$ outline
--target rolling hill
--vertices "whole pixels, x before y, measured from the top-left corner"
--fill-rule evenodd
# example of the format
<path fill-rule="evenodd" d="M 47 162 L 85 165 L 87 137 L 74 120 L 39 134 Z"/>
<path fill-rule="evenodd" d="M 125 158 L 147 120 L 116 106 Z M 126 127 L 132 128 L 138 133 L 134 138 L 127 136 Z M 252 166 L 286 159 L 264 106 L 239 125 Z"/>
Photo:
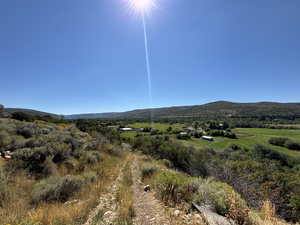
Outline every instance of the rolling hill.
<path fill-rule="evenodd" d="M 35 116 L 49 116 L 57 118 L 61 116 L 56 114 L 45 112 L 44 112 L 36 110 L 20 108 L 4 108 L 4 112 L 11 113 L 18 112 L 22 112 Z"/>
<path fill-rule="evenodd" d="M 229 118 L 233 117 L 246 118 L 268 117 L 279 118 L 300 118 L 300 103 L 286 103 L 268 102 L 246 103 L 238 103 L 223 101 L 219 101 L 201 105 L 168 107 L 149 109 L 141 109 L 124 112 L 114 113 L 98 113 L 88 114 L 66 115 L 65 117 L 69 119 L 86 118 L 146 118 L 150 116 L 151 110 L 154 118 L 163 118 L 186 117 L 193 117 L 216 118 Z"/>

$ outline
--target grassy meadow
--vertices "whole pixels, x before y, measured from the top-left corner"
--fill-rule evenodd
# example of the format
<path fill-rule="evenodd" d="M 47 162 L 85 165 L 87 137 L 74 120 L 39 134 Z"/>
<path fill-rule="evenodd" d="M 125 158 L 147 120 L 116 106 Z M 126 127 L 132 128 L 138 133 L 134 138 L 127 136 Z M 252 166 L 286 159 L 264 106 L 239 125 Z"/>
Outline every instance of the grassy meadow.
<path fill-rule="evenodd" d="M 221 137 L 215 137 L 215 141 L 211 142 L 205 140 L 192 138 L 191 140 L 183 140 L 182 142 L 187 145 L 190 145 L 195 147 L 202 148 L 209 147 L 221 151 L 227 148 L 231 145 L 234 144 L 238 145 L 242 147 L 250 148 L 258 144 L 262 144 L 270 147 L 278 151 L 293 157 L 296 157 L 300 159 L 300 151 L 293 151 L 283 147 L 276 146 L 269 144 L 268 140 L 273 137 L 286 137 L 292 140 L 296 141 L 300 141 L 300 130 L 278 129 L 253 128 L 252 128 L 237 128 L 232 131 L 238 135 L 238 139 L 232 139 Z"/>
<path fill-rule="evenodd" d="M 215 137 L 213 143 L 202 139 L 194 138 L 189 139 L 191 140 L 179 140 L 187 146 L 192 146 L 196 148 L 212 148 L 218 151 L 222 151 L 227 148 L 233 144 L 240 146 L 240 147 L 251 148 L 257 144 L 260 144 L 268 146 L 275 150 L 276 150 L 289 156 L 300 160 L 300 151 L 296 151 L 290 150 L 284 147 L 277 146 L 269 144 L 268 140 L 273 137 L 285 137 L 290 139 L 296 141 L 300 142 L 300 130 L 294 129 L 277 129 L 255 128 L 236 128 L 232 130 L 237 136 L 237 139 L 232 139 L 224 137 Z M 169 127 L 172 127 L 172 130 L 182 130 L 185 125 L 177 123 L 172 125 L 168 124 L 158 123 L 154 123 L 152 126 L 153 128 L 158 130 L 175 139 L 176 135 L 170 134 L 165 133 Z M 127 126 L 137 129 L 147 127 L 151 127 L 151 123 L 134 123 Z M 126 138 L 134 138 L 138 132 L 125 132 L 121 134 L 121 137 Z M 149 133 L 142 133 L 145 135 L 149 135 Z"/>
<path fill-rule="evenodd" d="M 164 132 L 170 127 L 172 127 L 173 130 L 177 129 L 181 130 L 184 126 L 184 124 L 177 123 L 170 125 L 171 124 L 157 123 L 152 123 L 154 124 L 146 123 L 132 123 L 134 124 L 130 124 L 129 126 L 136 129 L 140 128 L 151 127 L 154 129 Z"/>

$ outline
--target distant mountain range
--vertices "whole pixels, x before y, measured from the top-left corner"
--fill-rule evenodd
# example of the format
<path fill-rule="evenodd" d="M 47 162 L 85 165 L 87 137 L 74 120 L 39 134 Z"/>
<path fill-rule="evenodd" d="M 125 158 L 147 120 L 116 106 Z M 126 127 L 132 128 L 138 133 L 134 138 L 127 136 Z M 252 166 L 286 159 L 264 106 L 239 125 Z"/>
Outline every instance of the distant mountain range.
<path fill-rule="evenodd" d="M 300 103 L 286 103 L 268 102 L 246 103 L 238 103 L 223 101 L 219 101 L 201 105 L 168 107 L 149 109 L 141 109 L 124 112 L 100 113 L 81 114 L 71 115 L 65 115 L 64 117 L 68 119 L 77 119 L 112 118 L 117 119 L 126 118 L 130 119 L 141 118 L 149 118 L 151 112 L 154 118 L 160 119 L 165 118 L 187 118 L 191 117 L 214 118 L 229 118 L 233 117 L 246 118 L 268 117 L 281 118 L 300 118 Z M 59 115 L 30 109 L 12 108 L 4 108 L 4 111 L 9 113 L 18 112 L 24 112 L 32 115 L 45 116 L 60 117 Z"/>
<path fill-rule="evenodd" d="M 265 116 L 277 118 L 281 118 L 300 117 L 300 103 L 286 103 L 268 102 L 246 103 L 238 103 L 223 101 L 219 101 L 201 105 L 168 107 L 149 109 L 142 109 L 129 111 L 125 112 L 109 113 L 97 113 L 87 114 L 67 115 L 64 117 L 69 119 L 88 118 L 146 118 L 150 116 L 150 113 L 152 113 L 154 118 L 163 118 L 186 117 L 222 118 L 229 117 L 261 117 Z"/>

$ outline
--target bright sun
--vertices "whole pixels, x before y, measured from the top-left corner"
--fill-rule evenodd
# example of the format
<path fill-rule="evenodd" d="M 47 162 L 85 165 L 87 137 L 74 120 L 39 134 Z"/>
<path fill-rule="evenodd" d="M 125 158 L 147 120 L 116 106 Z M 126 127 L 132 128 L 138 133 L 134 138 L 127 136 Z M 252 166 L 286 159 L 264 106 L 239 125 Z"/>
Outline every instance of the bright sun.
<path fill-rule="evenodd" d="M 154 1 L 156 0 L 129 0 L 132 7 L 135 8 L 135 9 L 143 12 L 148 10 L 154 6 Z"/>

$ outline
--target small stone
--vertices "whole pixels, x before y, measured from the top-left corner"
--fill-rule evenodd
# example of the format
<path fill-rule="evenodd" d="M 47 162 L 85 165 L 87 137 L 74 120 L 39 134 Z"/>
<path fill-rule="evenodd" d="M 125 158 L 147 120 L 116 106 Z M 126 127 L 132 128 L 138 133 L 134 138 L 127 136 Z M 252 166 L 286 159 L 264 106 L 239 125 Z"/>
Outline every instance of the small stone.
<path fill-rule="evenodd" d="M 111 216 L 113 213 L 112 211 L 108 211 L 104 213 L 103 217 L 107 217 L 106 218 Z"/>
<path fill-rule="evenodd" d="M 179 210 L 175 210 L 173 214 L 175 217 L 178 217 L 180 213 L 180 211 Z"/>
<path fill-rule="evenodd" d="M 146 192 L 151 191 L 151 189 L 150 185 L 146 185 L 145 187 L 144 185 L 144 191 Z"/>
<path fill-rule="evenodd" d="M 194 215 L 195 219 L 201 219 L 201 218 L 200 214 L 196 214 Z"/>

